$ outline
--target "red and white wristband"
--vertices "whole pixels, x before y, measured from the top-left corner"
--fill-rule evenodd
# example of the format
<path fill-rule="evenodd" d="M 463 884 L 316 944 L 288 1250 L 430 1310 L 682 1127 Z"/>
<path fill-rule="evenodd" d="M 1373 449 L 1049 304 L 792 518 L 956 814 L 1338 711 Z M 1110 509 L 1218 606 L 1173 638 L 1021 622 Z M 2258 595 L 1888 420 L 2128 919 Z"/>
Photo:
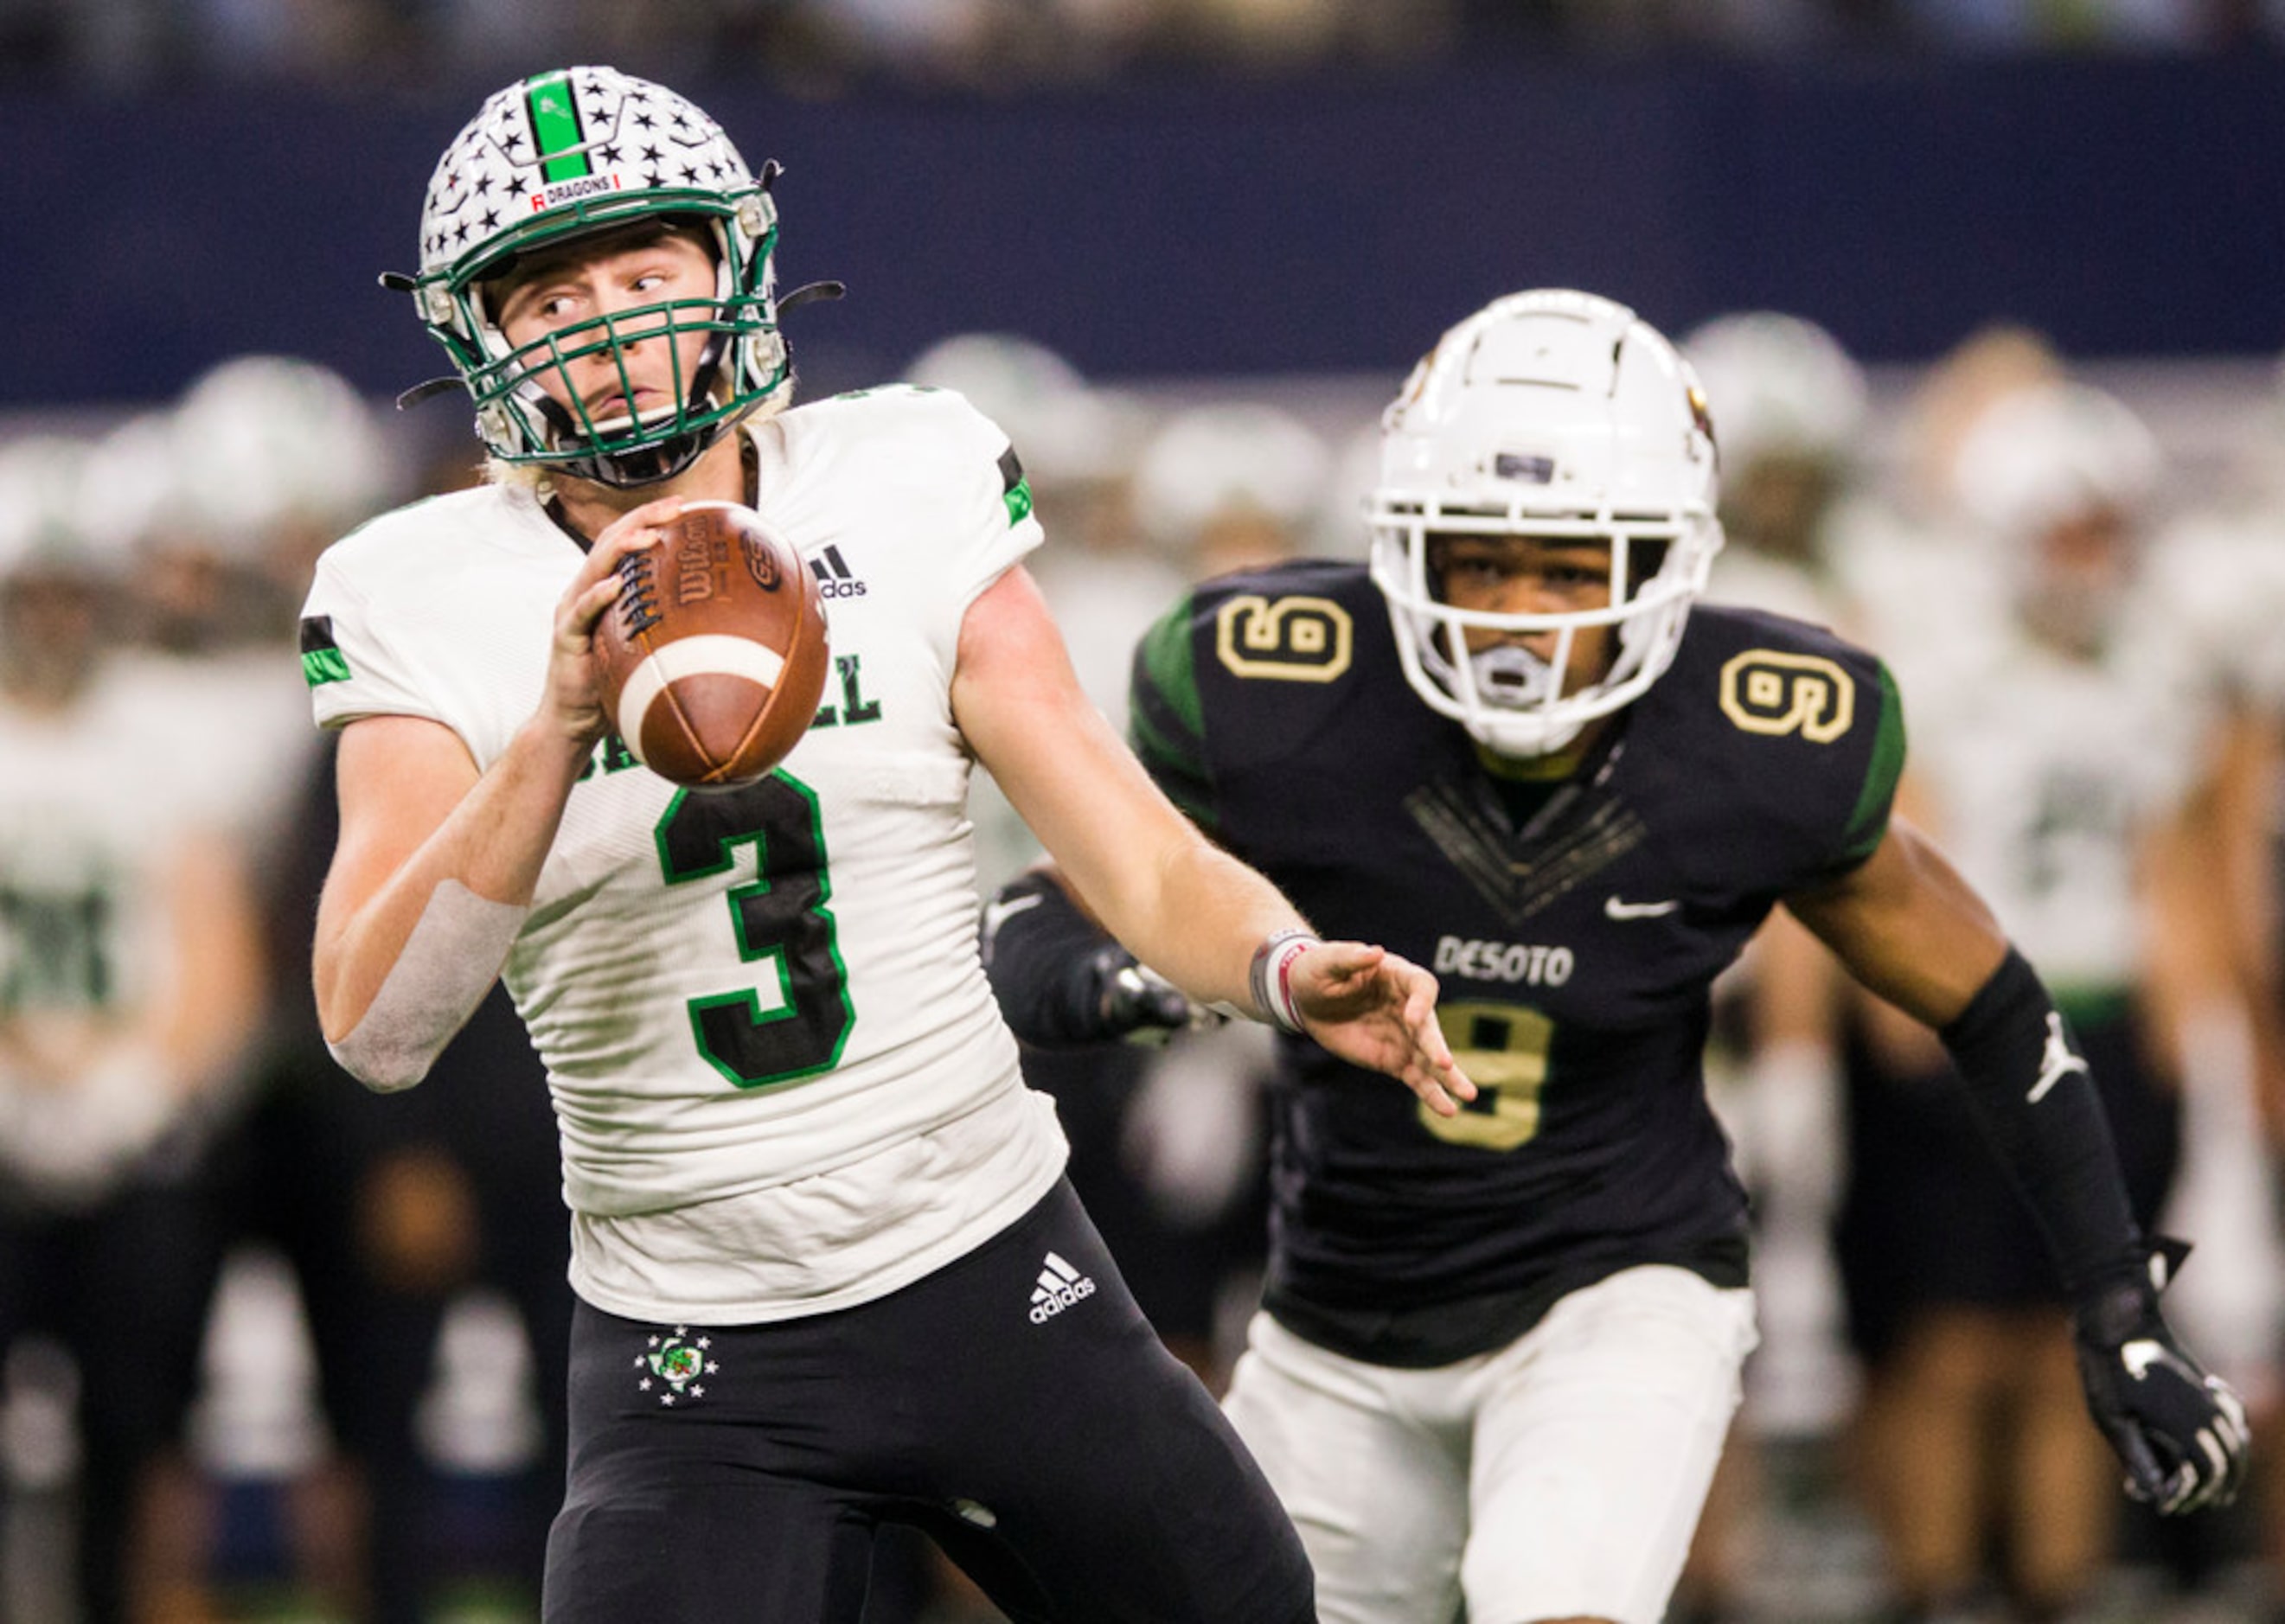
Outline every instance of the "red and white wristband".
<path fill-rule="evenodd" d="M 1322 945 L 1320 938 L 1304 929 L 1290 928 L 1270 933 L 1254 952 L 1249 969 L 1249 989 L 1254 1005 L 1282 1030 L 1299 1035 L 1306 1031 L 1292 988 L 1292 966 L 1309 948 Z"/>

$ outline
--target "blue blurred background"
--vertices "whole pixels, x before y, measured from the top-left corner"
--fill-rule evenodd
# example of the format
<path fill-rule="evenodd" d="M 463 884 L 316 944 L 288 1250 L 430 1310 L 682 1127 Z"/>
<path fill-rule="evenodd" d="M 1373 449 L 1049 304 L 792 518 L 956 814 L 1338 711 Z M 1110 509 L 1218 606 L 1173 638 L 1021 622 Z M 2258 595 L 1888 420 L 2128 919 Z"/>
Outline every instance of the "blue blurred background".
<path fill-rule="evenodd" d="M 2285 67 L 2275 35 L 2234 7 L 2123 6 L 2121 15 L 2178 14 L 2171 31 L 2073 5 L 1260 5 L 1260 22 L 1201 23 L 1227 7 L 1125 4 L 680 4 L 624 40 L 576 14 L 508 44 L 484 30 L 480 0 L 407 8 L 232 0 L 163 6 L 82 0 L 67 8 L 12 0 L 0 26 L 0 149 L 9 153 L 6 264 L 21 320 L 0 404 L 95 402 L 163 396 L 228 353 L 262 348 L 321 358 L 375 392 L 427 377 L 439 359 L 375 273 L 412 268 L 417 202 L 436 155 L 486 91 L 539 65 L 593 56 L 682 87 L 734 131 L 750 160 L 784 162 L 782 277 L 845 279 L 850 299 L 795 319 L 812 374 L 883 374 L 946 330 L 1019 330 L 1060 350 L 1091 377 L 1400 369 L 1457 315 L 1513 286 L 1574 283 L 1624 298 L 1671 333 L 1741 305 L 1786 309 L 1818 320 L 1868 361 L 1924 360 L 1991 318 L 2030 324 L 2074 356 L 2266 354 L 2285 334 Z"/>

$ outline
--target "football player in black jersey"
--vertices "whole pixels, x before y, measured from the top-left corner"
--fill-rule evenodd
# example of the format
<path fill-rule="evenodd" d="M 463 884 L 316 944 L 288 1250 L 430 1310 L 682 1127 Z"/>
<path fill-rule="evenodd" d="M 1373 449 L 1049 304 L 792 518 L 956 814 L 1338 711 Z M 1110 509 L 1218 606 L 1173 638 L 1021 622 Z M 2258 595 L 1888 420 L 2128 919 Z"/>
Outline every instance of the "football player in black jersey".
<path fill-rule="evenodd" d="M 1983 902 L 1889 804 L 1905 749 L 1898 697 L 1881 663 L 1815 625 L 1749 610 L 1694 606 L 1719 541 L 1714 434 L 1692 373 L 1664 338 L 1620 304 L 1574 291 L 1504 297 L 1445 334 L 1386 413 L 1370 568 L 1306 561 L 1205 583 L 1155 626 L 1136 655 L 1133 730 L 1159 782 L 1214 838 L 1275 878 L 1323 931 L 1382 941 L 1442 977 L 1439 1018 L 1478 1096 L 1448 1115 L 1298 1040 L 1282 1044 L 1269 1278 L 1226 1406 L 1303 1532 L 1327 1621 L 1601 1620 L 1655 1624 L 1675 1584 L 1755 1340 L 1745 1201 L 1700 1076 L 1711 983 L 1779 901 L 1824 940 L 1860 982 L 1939 1031 L 1972 1094 L 1976 1118 L 2037 1215 L 2073 1300 L 2087 1399 L 2137 1495 L 2172 1511 L 2226 1502 L 2244 1473 L 2243 1408 L 2182 1348 L 2160 1314 L 2159 1293 L 2181 1250 L 2136 1228 L 2089 1073 L 2040 982 Z M 1084 1042 L 1160 1011 L 1131 995 L 1049 873 L 1003 890 L 989 961 L 1011 1024 L 1034 1043 Z"/>

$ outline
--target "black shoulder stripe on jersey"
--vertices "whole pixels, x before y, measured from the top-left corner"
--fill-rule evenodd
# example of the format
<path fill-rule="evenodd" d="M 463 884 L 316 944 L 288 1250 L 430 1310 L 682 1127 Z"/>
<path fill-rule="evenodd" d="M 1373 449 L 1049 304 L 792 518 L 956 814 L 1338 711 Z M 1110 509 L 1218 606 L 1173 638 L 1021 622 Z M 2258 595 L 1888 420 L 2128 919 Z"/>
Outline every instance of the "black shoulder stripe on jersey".
<path fill-rule="evenodd" d="M 1025 481 L 1024 470 L 1015 450 L 1011 443 L 996 460 L 1003 482 L 1003 493 L 1012 491 Z"/>
<path fill-rule="evenodd" d="M 1885 662 L 1877 663 L 1880 715 L 1866 775 L 1844 835 L 1841 866 L 1853 867 L 1869 858 L 1884 836 L 1906 754 L 1906 738 L 1900 693 Z"/>

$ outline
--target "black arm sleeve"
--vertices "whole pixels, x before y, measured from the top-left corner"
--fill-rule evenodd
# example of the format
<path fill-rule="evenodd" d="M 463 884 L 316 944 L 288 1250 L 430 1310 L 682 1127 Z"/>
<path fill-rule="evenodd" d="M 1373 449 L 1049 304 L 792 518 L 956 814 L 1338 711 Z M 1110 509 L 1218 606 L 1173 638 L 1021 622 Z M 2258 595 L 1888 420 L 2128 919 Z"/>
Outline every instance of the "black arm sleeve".
<path fill-rule="evenodd" d="M 2032 967 L 2011 947 L 2006 957 L 1962 1013 L 1938 1033 L 1966 1083 L 1974 1116 L 2035 1216 L 2066 1289 L 2078 1299 L 2127 1275 L 2140 1275 L 2148 1250 L 2132 1212 L 2106 1114 L 2085 1060 L 2073 1050 L 2062 1020 Z"/>
<path fill-rule="evenodd" d="M 1033 872 L 1005 884 L 985 910 L 981 950 L 987 977 L 1010 1029 L 1021 1041 L 1042 1048 L 1070 1048 L 1117 1040 L 1122 1032 L 1106 1019 L 1105 979 L 1135 961 L 1112 938 L 1082 913 L 1059 883 L 1044 873 Z"/>

